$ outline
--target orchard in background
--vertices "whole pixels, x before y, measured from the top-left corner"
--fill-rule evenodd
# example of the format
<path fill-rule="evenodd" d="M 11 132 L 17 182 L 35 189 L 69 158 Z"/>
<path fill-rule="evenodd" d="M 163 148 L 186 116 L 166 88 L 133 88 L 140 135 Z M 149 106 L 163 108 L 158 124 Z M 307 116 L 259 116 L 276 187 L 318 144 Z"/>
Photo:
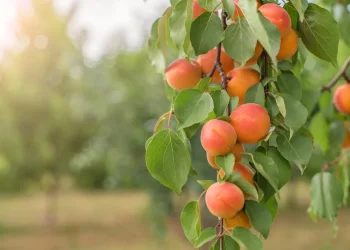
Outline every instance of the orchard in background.
<path fill-rule="evenodd" d="M 206 152 L 208 163 L 219 172 L 210 180 L 197 180 L 204 190 L 200 197 L 186 205 L 181 215 L 181 222 L 185 235 L 196 249 L 210 243 L 211 249 L 238 249 L 257 250 L 262 249 L 261 236 L 267 240 L 278 206 L 278 192 L 291 179 L 292 167 L 298 167 L 302 175 L 312 158 L 315 142 L 322 147 L 325 164 L 319 166 L 320 172 L 313 177 L 310 189 L 311 199 L 308 211 L 312 219 L 323 218 L 335 222 L 338 209 L 347 202 L 350 180 L 350 128 L 348 123 L 350 111 L 350 81 L 346 73 L 350 63 L 350 58 L 332 81 L 319 90 L 319 96 L 309 96 L 297 77 L 305 62 L 306 53 L 310 53 L 338 67 L 337 58 L 339 38 L 338 25 L 329 11 L 306 0 L 292 0 L 281 5 L 276 1 L 236 0 L 171 0 L 171 5 L 153 25 L 149 42 L 150 59 L 158 71 L 164 73 L 167 97 L 171 103 L 170 110 L 161 116 L 154 129 L 154 134 L 146 143 L 146 164 L 151 175 L 162 184 L 180 194 L 190 175 L 196 177 L 200 169 L 193 169 L 191 162 L 191 137 L 198 132 L 202 146 Z M 218 224 L 210 228 L 201 228 L 201 215 L 199 203 L 203 195 L 208 209 L 218 220 Z M 340 79 L 344 83 L 334 91 L 333 101 L 338 112 L 330 114 L 323 100 L 330 97 L 321 93 L 330 92 Z"/>

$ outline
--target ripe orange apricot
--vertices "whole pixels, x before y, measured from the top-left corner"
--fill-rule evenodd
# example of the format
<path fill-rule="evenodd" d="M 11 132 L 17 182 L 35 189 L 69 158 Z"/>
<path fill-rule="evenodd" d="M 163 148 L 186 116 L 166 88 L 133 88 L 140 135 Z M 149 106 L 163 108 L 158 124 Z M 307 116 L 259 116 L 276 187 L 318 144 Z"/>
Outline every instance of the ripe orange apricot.
<path fill-rule="evenodd" d="M 234 0 L 235 4 L 235 9 L 233 17 L 231 19 L 233 22 L 235 18 L 244 16 L 242 11 L 239 6 L 239 0 Z M 255 1 L 257 2 L 257 7 L 258 9 L 261 5 L 261 2 L 259 0 Z"/>
<path fill-rule="evenodd" d="M 350 83 L 339 86 L 339 87 L 336 88 L 333 98 L 333 102 L 338 111 L 345 114 L 350 114 Z"/>
<path fill-rule="evenodd" d="M 342 145 L 342 147 L 343 149 L 350 148 L 350 131 L 348 126 L 348 122 L 344 122 L 344 126 L 346 131 L 344 141 Z"/>
<path fill-rule="evenodd" d="M 282 39 L 284 37 L 287 35 L 291 28 L 291 19 L 287 11 L 283 8 L 277 4 L 271 3 L 270 3 L 262 5 L 259 9 L 259 10 L 266 19 L 267 19 L 278 28 L 279 31 Z"/>
<path fill-rule="evenodd" d="M 197 0 L 193 0 L 192 6 L 193 10 L 193 20 L 194 20 L 199 16 L 205 12 L 206 10 L 200 6 Z"/>
<path fill-rule="evenodd" d="M 210 186 L 207 191 L 205 198 L 206 204 L 210 212 L 214 215 L 220 218 L 231 218 L 237 214 L 243 207 L 245 202 L 243 192 L 235 185 L 231 183 L 227 182 L 221 183 L 216 183 Z"/>
<path fill-rule="evenodd" d="M 200 66 L 195 60 L 191 59 L 190 62 L 185 59 L 177 59 L 169 65 L 165 72 L 165 77 L 169 85 L 174 89 L 178 90 L 182 90 L 195 87 L 200 80 L 201 78 L 201 74 L 202 74 Z"/>
<path fill-rule="evenodd" d="M 205 151 L 212 156 L 224 155 L 230 152 L 237 140 L 237 136 L 236 132 L 233 128 L 230 123 L 220 120 L 215 119 L 207 122 L 203 127 L 201 133 L 201 143 Z"/>
<path fill-rule="evenodd" d="M 260 79 L 260 75 L 258 71 L 255 70 L 250 68 L 241 67 L 233 70 L 228 73 L 228 76 L 231 77 L 231 81 L 230 79 L 227 86 L 227 91 L 229 95 L 229 96 L 233 97 L 234 96 L 238 96 L 239 98 L 239 105 L 243 104 L 244 102 L 244 97 L 247 90 L 252 86 L 258 83 Z"/>
<path fill-rule="evenodd" d="M 277 59 L 279 60 L 283 60 L 287 59 L 291 57 L 297 52 L 298 48 L 298 37 L 296 32 L 292 29 L 291 29 L 287 35 L 281 39 L 280 48 L 280 49 L 277 55 Z"/>
<path fill-rule="evenodd" d="M 242 160 L 242 158 L 241 153 L 245 152 L 242 144 L 237 143 L 237 144 L 234 145 L 232 151 L 231 151 L 235 156 L 235 162 L 238 162 Z M 211 155 L 208 153 L 206 154 L 208 162 L 213 168 L 220 169 L 220 168 L 216 163 L 216 157 Z"/>
<path fill-rule="evenodd" d="M 214 48 L 207 53 L 199 56 L 197 60 L 202 69 L 203 74 L 208 74 L 212 70 L 214 63 L 216 59 L 217 48 Z M 223 69 L 226 75 L 230 70 L 234 69 L 234 60 L 223 50 L 221 50 L 220 59 L 221 64 Z M 212 78 L 211 77 L 211 81 L 220 84 L 221 82 L 221 78 L 218 71 L 216 70 Z"/>
<path fill-rule="evenodd" d="M 236 131 L 238 140 L 241 143 L 256 143 L 265 138 L 269 131 L 270 127 L 270 118 L 268 113 L 266 109 L 258 104 L 252 103 L 247 103 L 249 104 L 244 104 L 240 106 L 233 111 L 230 116 L 232 125 Z"/>
<path fill-rule="evenodd" d="M 251 228 L 251 224 L 247 215 L 242 209 L 241 211 L 237 213 L 234 217 L 228 219 L 224 219 L 224 228 L 230 232 L 236 227 L 243 227 L 249 229 Z"/>
<path fill-rule="evenodd" d="M 263 51 L 263 46 L 258 42 L 257 41 L 257 45 L 256 45 L 254 54 L 252 58 L 250 58 L 244 66 L 250 66 L 256 64 L 257 64 L 258 59 L 261 55 Z"/>

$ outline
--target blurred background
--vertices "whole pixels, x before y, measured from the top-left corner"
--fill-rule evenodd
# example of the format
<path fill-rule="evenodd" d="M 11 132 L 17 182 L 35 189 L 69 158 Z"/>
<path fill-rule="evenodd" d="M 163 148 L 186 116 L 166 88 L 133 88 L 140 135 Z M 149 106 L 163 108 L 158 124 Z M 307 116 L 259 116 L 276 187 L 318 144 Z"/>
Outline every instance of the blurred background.
<path fill-rule="evenodd" d="M 179 220 L 179 213 L 186 202 L 198 196 L 201 190 L 195 179 L 190 179 L 182 196 L 178 197 L 152 179 L 148 173 L 144 161 L 144 142 L 152 133 L 153 127 L 158 117 L 170 109 L 162 78 L 151 66 L 145 44 L 153 21 L 170 5 L 168 0 L 0 0 L 0 250 L 125 250 L 158 250 L 192 249 L 183 235 Z M 333 226 L 324 220 L 314 224 L 307 215 L 309 178 L 324 165 L 315 155 L 306 174 L 302 178 L 296 169 L 293 182 L 285 187 L 280 194 L 280 211 L 273 226 L 270 238 L 265 243 L 265 249 L 302 250 L 314 250 L 348 249 L 350 242 L 348 235 L 350 228 L 350 211 L 343 209 L 338 220 L 339 230 L 337 238 L 333 238 Z M 326 84 L 338 70 L 308 54 L 305 67 L 299 70 L 304 88 L 317 97 L 320 86 Z M 193 140 L 193 165 L 201 174 L 200 178 L 209 179 L 216 175 L 214 170 L 208 165 L 197 135 Z M 340 45 L 339 62 L 343 62 L 350 54 L 350 47 L 342 40 Z M 206 213 L 204 224 L 213 225 L 216 220 Z M 331 8 L 336 1 L 321 1 L 324 7 Z"/>

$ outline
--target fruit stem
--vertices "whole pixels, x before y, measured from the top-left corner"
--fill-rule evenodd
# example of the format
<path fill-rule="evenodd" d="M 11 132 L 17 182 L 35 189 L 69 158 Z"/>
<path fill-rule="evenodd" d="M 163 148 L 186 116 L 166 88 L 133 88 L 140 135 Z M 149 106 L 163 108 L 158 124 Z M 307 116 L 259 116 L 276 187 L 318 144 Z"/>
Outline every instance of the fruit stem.
<path fill-rule="evenodd" d="M 328 91 L 329 91 L 337 84 L 338 80 L 342 77 L 348 82 L 346 83 L 350 83 L 350 78 L 346 75 L 346 71 L 350 65 L 350 56 L 345 62 L 343 65 L 341 69 L 331 81 L 326 85 L 321 88 L 321 92 Z"/>

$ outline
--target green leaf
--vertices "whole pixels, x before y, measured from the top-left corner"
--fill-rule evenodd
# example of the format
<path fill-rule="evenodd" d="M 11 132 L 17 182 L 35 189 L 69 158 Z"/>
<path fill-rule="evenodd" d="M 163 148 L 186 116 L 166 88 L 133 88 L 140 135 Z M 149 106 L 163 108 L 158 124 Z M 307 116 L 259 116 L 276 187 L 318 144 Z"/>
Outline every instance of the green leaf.
<path fill-rule="evenodd" d="M 198 201 L 190 201 L 184 208 L 181 214 L 181 224 L 185 235 L 189 241 L 193 244 L 195 243 L 197 238 L 199 237 L 201 230 L 200 208 Z"/>
<path fill-rule="evenodd" d="M 283 98 L 282 98 L 278 96 L 272 95 L 274 96 L 269 95 L 266 99 L 266 108 L 271 118 L 276 117 L 279 113 L 279 107 L 277 105 L 275 98 L 276 97 L 281 99 L 283 106 L 280 107 L 283 108 L 282 111 L 284 110 L 284 116 L 285 114 L 285 108 Z"/>
<path fill-rule="evenodd" d="M 216 229 L 214 228 L 207 228 L 203 230 L 200 235 L 197 239 L 194 245 L 195 248 L 199 248 L 203 246 L 205 244 L 215 239 L 216 237 Z"/>
<path fill-rule="evenodd" d="M 291 62 L 287 60 L 282 60 L 284 61 L 279 61 L 277 65 L 278 68 L 283 71 L 287 71 L 292 69 L 293 67 L 292 63 Z"/>
<path fill-rule="evenodd" d="M 232 172 L 235 162 L 235 156 L 231 153 L 223 156 L 216 156 L 216 164 L 224 171 L 225 175 L 223 179 L 226 180 Z"/>
<path fill-rule="evenodd" d="M 199 123 L 206 119 L 211 111 L 213 111 L 214 106 L 213 101 L 209 93 L 203 93 L 199 90 L 195 89 L 188 89 L 180 92 L 177 97 L 175 101 L 174 108 L 174 112 L 180 124 L 179 128 L 189 127 L 197 123 Z"/>
<path fill-rule="evenodd" d="M 272 217 L 272 219 L 273 221 L 277 213 L 278 209 L 278 204 L 276 199 L 275 196 L 272 196 L 265 204 L 270 213 Z"/>
<path fill-rule="evenodd" d="M 262 153 L 258 152 L 255 152 L 251 154 L 243 154 L 248 157 L 249 161 L 254 164 L 255 169 L 269 182 L 276 192 L 278 189 L 279 183 L 278 168 L 271 157 L 267 156 Z"/>
<path fill-rule="evenodd" d="M 253 86 L 248 89 L 245 95 L 245 103 L 256 103 L 262 106 L 264 106 L 265 100 L 265 96 L 264 89 L 262 84 L 254 84 Z"/>
<path fill-rule="evenodd" d="M 229 18 L 233 17 L 235 9 L 235 6 L 234 1 L 230 0 L 222 0 L 223 5 L 223 9 L 227 12 L 228 16 L 228 18 Z"/>
<path fill-rule="evenodd" d="M 301 23 L 304 19 L 304 14 L 306 10 L 308 7 L 308 1 L 306 0 L 290 0 L 290 1 L 298 12 L 300 17 L 300 19 Z"/>
<path fill-rule="evenodd" d="M 297 11 L 294 6 L 293 6 L 291 2 L 287 2 L 283 7 L 288 13 L 291 19 L 292 24 L 292 28 L 295 30 L 299 30 L 298 29 L 299 13 Z"/>
<path fill-rule="evenodd" d="M 339 182 L 333 174 L 326 172 L 316 174 L 312 179 L 310 190 L 310 196 L 311 200 L 310 203 L 310 207 L 308 208 L 308 212 L 318 217 L 326 218 L 330 221 L 335 217 L 338 211 L 342 204 L 343 200 L 343 191 L 341 183 Z"/>
<path fill-rule="evenodd" d="M 244 179 L 241 174 L 237 172 L 233 172 L 231 175 L 227 180 L 227 182 L 233 183 L 241 189 L 243 193 L 250 195 L 253 199 L 258 200 L 258 193 L 256 188 L 251 184 Z"/>
<path fill-rule="evenodd" d="M 215 10 L 213 9 L 220 6 L 219 5 L 221 2 L 221 0 L 198 0 L 198 1 L 200 5 L 200 6 L 209 11 Z"/>
<path fill-rule="evenodd" d="M 196 123 L 198 124 L 195 124 L 189 127 L 183 129 L 188 139 L 190 139 L 195 135 L 199 128 L 200 124 L 201 123 Z"/>
<path fill-rule="evenodd" d="M 171 5 L 174 6 L 181 0 L 170 0 Z"/>
<path fill-rule="evenodd" d="M 220 241 L 219 239 L 211 249 L 212 250 L 240 250 L 240 248 L 238 244 L 234 239 L 227 235 L 224 235 L 223 240 L 223 249 L 220 249 Z"/>
<path fill-rule="evenodd" d="M 214 83 L 210 83 L 208 86 L 208 91 L 214 91 L 221 90 L 223 89 L 221 85 L 221 84 Z"/>
<path fill-rule="evenodd" d="M 244 1 L 239 1 L 239 5 L 251 29 L 255 36 L 270 56 L 272 61 L 277 65 L 276 56 L 280 47 L 280 34 L 276 26 L 272 24 L 264 17 L 263 17 L 261 13 L 256 11 L 257 7 L 257 3 L 256 0 L 248 0 Z"/>
<path fill-rule="evenodd" d="M 233 97 L 231 97 L 230 100 L 230 110 L 234 110 L 237 106 L 238 108 L 239 101 L 239 97 L 237 96 Z"/>
<path fill-rule="evenodd" d="M 192 0 L 180 0 L 174 7 L 171 15 L 169 19 L 170 34 L 175 44 L 180 51 L 184 51 L 185 54 L 188 55 L 190 46 L 190 32 L 191 24 L 193 19 Z"/>
<path fill-rule="evenodd" d="M 348 45 L 350 45 L 350 32 L 349 34 L 350 26 L 350 12 L 346 11 L 343 11 L 342 15 L 338 23 L 339 23 L 339 28 L 340 34 L 344 42 Z"/>
<path fill-rule="evenodd" d="M 204 78 L 202 78 L 197 84 L 195 88 L 203 92 L 205 92 L 207 89 L 210 82 L 210 78 L 208 77 Z"/>
<path fill-rule="evenodd" d="M 293 135 L 293 136 L 289 142 L 289 135 L 283 134 L 279 134 L 276 140 L 277 142 L 277 148 L 281 155 L 288 160 L 296 163 L 300 169 L 302 173 L 306 168 L 302 165 L 308 164 L 312 154 L 313 146 L 312 138 L 308 137 L 298 132 Z"/>
<path fill-rule="evenodd" d="M 324 116 L 321 112 L 318 112 L 312 119 L 309 128 L 314 138 L 314 141 L 320 146 L 324 153 L 328 150 L 329 146 L 328 134 L 329 130 L 329 126 Z"/>
<path fill-rule="evenodd" d="M 218 120 L 227 121 L 225 122 L 230 122 L 231 120 L 230 116 L 221 116 L 217 118 Z"/>
<path fill-rule="evenodd" d="M 278 95 L 271 95 L 274 97 L 276 105 L 277 105 L 279 112 L 283 115 L 281 116 L 286 117 L 287 113 L 286 107 L 283 97 L 282 97 Z M 273 104 L 275 103 L 271 102 L 271 108 L 275 108 L 272 106 L 274 106 Z M 273 109 L 272 111 L 274 111 Z"/>
<path fill-rule="evenodd" d="M 254 228 L 257 232 L 261 233 L 264 238 L 267 239 L 269 235 L 272 222 L 272 217 L 267 207 L 264 205 L 254 201 L 248 200 L 245 203 L 245 211 L 248 216 L 250 222 Z"/>
<path fill-rule="evenodd" d="M 297 100 L 290 95 L 289 94 L 279 93 L 278 95 L 282 97 L 283 98 L 286 110 L 285 123 L 286 125 L 295 131 L 296 131 L 304 125 L 306 121 L 308 116 L 308 112 L 306 108 L 302 105 L 300 101 Z"/>
<path fill-rule="evenodd" d="M 177 134 L 184 144 L 189 152 L 191 153 L 192 151 L 192 149 L 190 141 L 187 137 L 186 133 L 185 132 L 183 129 L 180 129 L 176 131 Z"/>
<path fill-rule="evenodd" d="M 311 113 L 318 102 L 320 95 L 320 91 L 318 90 L 307 89 L 303 89 L 302 94 L 301 102 L 307 109 L 310 114 L 312 114 Z"/>
<path fill-rule="evenodd" d="M 344 127 L 343 121 L 339 120 L 332 120 L 329 126 L 329 130 L 324 131 L 325 135 L 328 131 L 329 144 L 330 148 L 340 148 L 344 141 L 345 135 L 346 135 L 346 131 Z"/>
<path fill-rule="evenodd" d="M 224 33 L 220 18 L 213 13 L 206 12 L 201 15 L 192 23 L 190 33 L 190 39 L 194 50 L 196 55 L 204 54 L 215 47 L 219 43 L 224 39 Z"/>
<path fill-rule="evenodd" d="M 172 103 L 173 103 L 175 99 L 179 92 L 180 91 L 178 91 L 174 89 L 165 81 L 164 82 L 165 89 L 166 91 L 167 98 L 171 104 Z"/>
<path fill-rule="evenodd" d="M 230 98 L 225 90 L 218 90 L 211 93 L 211 94 L 214 104 L 214 113 L 215 113 L 217 117 L 219 117 L 223 115 L 226 109 L 229 102 Z"/>
<path fill-rule="evenodd" d="M 338 67 L 337 56 L 338 52 L 339 36 L 339 32 L 337 23 L 334 19 L 331 13 L 327 10 L 318 6 L 318 5 L 310 3 L 305 13 L 305 17 L 304 21 L 300 25 L 300 32 L 302 40 L 305 45 L 309 51 L 319 58 L 332 63 L 336 67 Z"/>
<path fill-rule="evenodd" d="M 247 21 L 244 17 L 235 19 L 235 23 L 229 25 L 225 31 L 225 37 L 223 41 L 223 46 L 225 50 L 234 60 L 244 66 L 248 60 L 253 57 L 257 43 L 257 39 L 254 34 Z M 230 1 L 233 3 L 233 0 Z"/>
<path fill-rule="evenodd" d="M 163 130 L 165 122 L 169 119 L 169 113 L 165 115 L 165 113 L 162 118 L 161 117 L 159 121 L 158 119 L 158 124 L 155 125 L 157 125 L 154 130 L 155 132 L 156 133 L 157 133 Z"/>
<path fill-rule="evenodd" d="M 232 238 L 242 247 L 246 250 L 263 250 L 263 247 L 261 242 L 259 238 L 256 236 L 249 230 L 245 228 L 241 227 L 236 227 L 235 229 L 234 227 L 232 234 Z"/>
<path fill-rule="evenodd" d="M 340 160 L 340 163 L 338 167 L 339 179 L 343 187 L 344 196 L 343 199 L 343 204 L 346 205 L 347 205 L 349 196 L 350 180 L 350 152 L 346 152 L 344 157 Z"/>
<path fill-rule="evenodd" d="M 197 182 L 201 185 L 204 190 L 207 190 L 211 185 L 215 183 L 213 180 L 197 180 Z"/>
<path fill-rule="evenodd" d="M 285 93 L 289 94 L 295 98 L 295 99 L 300 100 L 302 96 L 302 90 L 300 82 L 293 74 L 289 73 L 282 73 L 284 74 L 280 74 L 277 79 L 277 84 L 279 88 L 279 90 L 283 93 Z"/>
<path fill-rule="evenodd" d="M 158 39 L 158 30 L 159 20 L 161 19 L 157 19 L 153 24 L 151 30 L 150 36 L 148 42 L 148 47 L 149 57 L 153 66 L 154 66 L 157 72 L 162 73 L 164 72 L 165 68 L 165 59 L 160 49 L 159 50 Z"/>
<path fill-rule="evenodd" d="M 269 147 L 268 152 L 268 156 L 272 158 L 275 164 L 278 168 L 279 181 L 279 185 L 278 186 L 280 190 L 284 185 L 288 183 L 288 182 L 291 178 L 292 174 L 292 169 L 290 163 L 278 152 L 277 148 L 273 147 Z"/>
<path fill-rule="evenodd" d="M 162 131 L 151 137 L 146 152 L 146 165 L 151 175 L 162 184 L 167 187 L 174 190 L 178 194 L 180 194 L 182 188 L 187 181 L 189 172 L 191 167 L 191 156 L 185 145 L 175 131 L 167 129 Z"/>

